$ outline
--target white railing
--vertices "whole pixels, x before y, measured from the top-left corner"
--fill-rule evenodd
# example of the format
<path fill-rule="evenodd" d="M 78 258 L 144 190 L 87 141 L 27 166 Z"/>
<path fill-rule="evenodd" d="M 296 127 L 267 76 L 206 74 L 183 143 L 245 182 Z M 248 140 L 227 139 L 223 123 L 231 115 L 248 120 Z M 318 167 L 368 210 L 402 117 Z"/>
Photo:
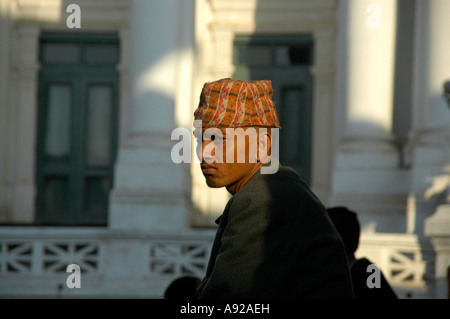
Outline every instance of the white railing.
<path fill-rule="evenodd" d="M 116 232 L 102 228 L 25 227 L 0 227 L 0 296 L 30 296 L 41 297 L 89 296 L 106 297 L 111 296 L 161 298 L 166 287 L 175 278 L 188 275 L 202 278 L 205 273 L 215 231 L 210 229 L 154 233 L 149 234 L 124 232 Z M 362 234 L 357 256 L 365 256 L 377 264 L 394 289 L 404 291 L 422 291 L 418 294 L 423 297 L 427 292 L 427 274 L 432 274 L 433 256 L 433 250 L 428 244 L 420 243 L 415 235 L 401 234 Z M 66 270 L 69 264 L 76 264 L 80 267 L 82 280 L 81 289 L 69 289 L 66 284 L 66 279 L 70 275 Z"/>
<path fill-rule="evenodd" d="M 155 298 L 162 297 L 165 289 L 174 278 L 188 275 L 201 278 L 205 273 L 214 234 L 213 230 L 192 230 L 173 233 L 164 232 L 148 234 L 138 233 L 113 232 L 103 228 L 59 228 L 19 227 L 0 227 L 0 296 L 61 296 L 65 295 L 112 296 L 137 296 Z M 67 289 L 65 280 L 70 274 L 65 271 L 70 264 L 77 264 L 80 268 L 83 285 L 81 289 Z"/>
<path fill-rule="evenodd" d="M 357 257 L 366 257 L 373 262 L 380 268 L 387 280 L 395 290 L 407 293 L 417 293 L 422 297 L 426 297 L 428 281 L 432 279 L 433 275 L 434 257 L 435 255 L 432 247 L 428 242 L 420 241 L 416 235 L 411 234 L 363 233 L 360 239 L 360 244 L 356 253 Z"/>

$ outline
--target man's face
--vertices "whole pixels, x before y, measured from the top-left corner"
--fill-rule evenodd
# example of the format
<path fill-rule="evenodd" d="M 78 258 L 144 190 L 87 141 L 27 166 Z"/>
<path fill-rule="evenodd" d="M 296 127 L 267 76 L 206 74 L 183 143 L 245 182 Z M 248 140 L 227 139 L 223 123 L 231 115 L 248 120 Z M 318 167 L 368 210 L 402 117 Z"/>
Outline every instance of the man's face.
<path fill-rule="evenodd" d="M 207 185 L 214 188 L 225 187 L 231 192 L 236 186 L 249 179 L 255 171 L 255 167 L 259 165 L 257 161 L 257 154 L 259 146 L 257 140 L 258 135 L 254 128 L 236 129 L 215 128 L 213 129 L 201 129 L 202 137 L 199 130 L 194 133 L 197 139 L 197 155 L 200 159 L 202 172 L 205 177 Z"/>

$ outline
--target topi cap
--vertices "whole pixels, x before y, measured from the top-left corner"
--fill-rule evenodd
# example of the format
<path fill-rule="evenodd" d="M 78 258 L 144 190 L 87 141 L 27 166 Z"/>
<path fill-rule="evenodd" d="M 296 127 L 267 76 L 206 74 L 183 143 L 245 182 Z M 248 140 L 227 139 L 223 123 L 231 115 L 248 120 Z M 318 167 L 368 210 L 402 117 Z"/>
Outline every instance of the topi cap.
<path fill-rule="evenodd" d="M 278 116 L 275 108 L 275 104 L 272 100 L 273 90 L 270 80 L 250 81 L 234 80 L 230 78 L 225 78 L 212 82 L 205 83 L 201 92 L 199 105 L 197 109 L 194 113 L 194 119 L 202 121 L 202 128 L 217 127 L 235 128 L 240 127 L 269 127 L 280 128 Z"/>

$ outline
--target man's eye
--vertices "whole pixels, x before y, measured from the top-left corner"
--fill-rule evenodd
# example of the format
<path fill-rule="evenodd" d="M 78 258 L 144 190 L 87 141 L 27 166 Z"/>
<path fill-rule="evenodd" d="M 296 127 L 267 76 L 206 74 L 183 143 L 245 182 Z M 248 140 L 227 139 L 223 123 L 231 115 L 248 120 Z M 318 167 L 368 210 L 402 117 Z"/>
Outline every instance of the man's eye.
<path fill-rule="evenodd" d="M 218 141 L 224 140 L 218 135 L 215 135 L 214 134 L 204 137 L 209 140 L 213 141 L 217 140 Z"/>
<path fill-rule="evenodd" d="M 204 136 L 204 140 L 208 140 L 213 141 L 220 142 L 224 140 L 223 136 L 220 134 L 205 134 Z"/>
<path fill-rule="evenodd" d="M 223 136 L 219 135 L 214 135 L 212 139 L 213 141 L 215 140 L 217 142 L 223 142 L 225 138 Z"/>

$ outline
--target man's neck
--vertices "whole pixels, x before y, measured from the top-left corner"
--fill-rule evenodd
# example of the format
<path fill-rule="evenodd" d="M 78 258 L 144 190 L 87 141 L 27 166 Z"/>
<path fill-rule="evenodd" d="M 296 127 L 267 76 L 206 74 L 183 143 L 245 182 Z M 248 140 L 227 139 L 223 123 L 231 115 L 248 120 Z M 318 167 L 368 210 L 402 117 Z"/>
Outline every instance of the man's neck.
<path fill-rule="evenodd" d="M 262 162 L 257 162 L 253 167 L 252 169 L 248 171 L 248 173 L 243 176 L 240 180 L 233 184 L 226 187 L 227 191 L 231 194 L 233 195 L 237 193 L 250 179 L 250 178 L 254 176 L 256 172 L 260 169 L 263 164 Z"/>

